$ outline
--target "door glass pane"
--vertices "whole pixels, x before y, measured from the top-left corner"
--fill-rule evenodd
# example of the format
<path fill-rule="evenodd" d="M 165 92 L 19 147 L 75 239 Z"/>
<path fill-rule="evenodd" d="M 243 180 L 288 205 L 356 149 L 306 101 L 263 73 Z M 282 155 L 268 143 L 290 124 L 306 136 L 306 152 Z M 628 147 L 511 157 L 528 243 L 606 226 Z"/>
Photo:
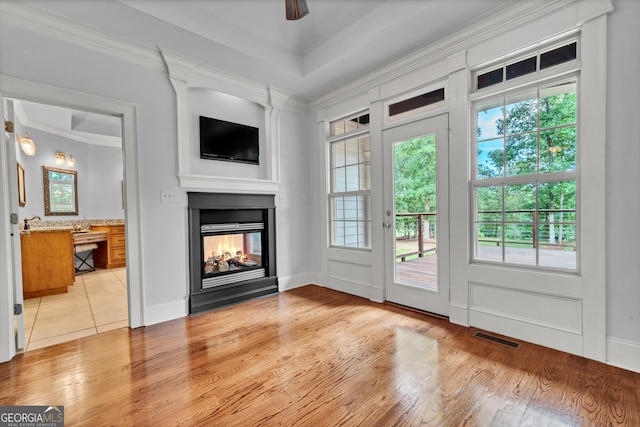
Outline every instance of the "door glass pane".
<path fill-rule="evenodd" d="M 437 212 L 436 151 L 436 139 L 434 134 L 394 143 L 394 163 L 395 237 L 395 282 L 417 286 L 431 290 L 437 290 L 437 241 L 436 230 Z"/>

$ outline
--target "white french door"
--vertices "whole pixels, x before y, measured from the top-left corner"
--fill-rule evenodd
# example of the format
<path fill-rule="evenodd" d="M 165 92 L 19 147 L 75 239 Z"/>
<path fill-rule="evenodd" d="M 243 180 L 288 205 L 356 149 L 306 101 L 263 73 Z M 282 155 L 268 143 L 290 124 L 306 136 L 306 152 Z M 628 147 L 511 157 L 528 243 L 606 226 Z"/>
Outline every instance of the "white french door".
<path fill-rule="evenodd" d="M 449 248 L 448 115 L 444 114 L 387 129 L 382 132 L 384 191 L 385 297 L 387 301 L 438 314 L 447 316 L 449 304 Z"/>

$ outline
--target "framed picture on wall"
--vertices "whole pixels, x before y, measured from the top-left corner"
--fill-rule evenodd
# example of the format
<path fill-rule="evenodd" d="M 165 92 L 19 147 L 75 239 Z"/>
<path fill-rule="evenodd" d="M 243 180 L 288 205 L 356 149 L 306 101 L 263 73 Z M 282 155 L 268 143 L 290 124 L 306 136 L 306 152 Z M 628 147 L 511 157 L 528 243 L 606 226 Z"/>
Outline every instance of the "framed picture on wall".
<path fill-rule="evenodd" d="M 18 196 L 19 206 L 22 207 L 26 205 L 26 199 L 25 176 L 25 172 L 23 168 L 20 163 L 17 163 L 17 172 L 18 192 Z"/>

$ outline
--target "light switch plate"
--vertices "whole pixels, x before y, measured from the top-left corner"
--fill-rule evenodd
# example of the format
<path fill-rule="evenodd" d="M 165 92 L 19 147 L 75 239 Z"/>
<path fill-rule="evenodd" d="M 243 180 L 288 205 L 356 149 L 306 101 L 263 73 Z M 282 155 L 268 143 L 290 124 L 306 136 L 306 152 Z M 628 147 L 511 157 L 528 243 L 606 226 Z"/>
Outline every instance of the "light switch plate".
<path fill-rule="evenodd" d="M 178 201 L 178 193 L 179 192 L 175 191 L 162 190 L 161 193 L 161 203 L 177 203 Z"/>

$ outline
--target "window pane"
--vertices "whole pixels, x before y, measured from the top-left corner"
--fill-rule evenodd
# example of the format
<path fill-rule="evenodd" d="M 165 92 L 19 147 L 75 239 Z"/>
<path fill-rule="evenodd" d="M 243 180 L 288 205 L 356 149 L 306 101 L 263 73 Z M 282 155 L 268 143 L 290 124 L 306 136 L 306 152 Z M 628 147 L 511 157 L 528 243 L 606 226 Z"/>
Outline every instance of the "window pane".
<path fill-rule="evenodd" d="M 575 81 L 541 89 L 540 97 L 540 129 L 576 123 L 576 85 Z"/>
<path fill-rule="evenodd" d="M 481 74 L 477 76 L 477 88 L 480 89 L 499 83 L 503 82 L 503 68 L 501 68 L 485 73 Z"/>
<path fill-rule="evenodd" d="M 389 117 L 407 112 L 440 102 L 445 100 L 445 94 L 444 87 L 431 92 L 423 94 L 389 105 L 388 109 Z"/>
<path fill-rule="evenodd" d="M 332 244 L 335 245 L 344 246 L 344 222 L 340 221 L 332 221 Z"/>
<path fill-rule="evenodd" d="M 577 42 L 575 42 L 570 44 L 541 54 L 540 57 L 540 69 L 544 69 L 565 62 L 572 60 L 577 58 Z"/>
<path fill-rule="evenodd" d="M 576 181 L 559 181 L 555 182 L 540 183 L 538 193 L 539 222 L 547 222 L 551 223 L 558 222 L 570 222 L 574 223 L 576 220 Z"/>
<path fill-rule="evenodd" d="M 346 142 L 342 141 L 331 144 L 332 167 L 340 167 L 345 165 L 345 143 Z"/>
<path fill-rule="evenodd" d="M 477 198 L 478 213 L 482 212 L 487 213 L 494 213 L 496 212 L 501 213 L 503 208 L 502 199 L 502 186 L 490 186 L 488 187 L 481 187 L 477 188 L 476 196 Z"/>
<path fill-rule="evenodd" d="M 502 138 L 479 143 L 477 150 L 477 165 L 477 178 L 487 178 L 503 176 L 504 166 L 504 140 Z"/>
<path fill-rule="evenodd" d="M 347 133 L 358 129 L 358 119 L 357 117 L 345 120 L 345 133 Z"/>
<path fill-rule="evenodd" d="M 333 219 L 338 220 L 343 220 L 344 218 L 344 201 L 342 197 L 331 198 L 331 205 L 332 215 Z"/>
<path fill-rule="evenodd" d="M 332 171 L 333 188 L 333 192 L 342 192 L 346 191 L 346 169 L 343 167 L 337 168 Z"/>
<path fill-rule="evenodd" d="M 345 132 L 345 127 L 344 120 L 339 120 L 341 121 L 332 122 L 331 125 L 331 134 L 332 136 L 336 136 L 341 134 Z"/>
<path fill-rule="evenodd" d="M 506 79 L 508 80 L 525 75 L 531 73 L 536 72 L 537 66 L 537 56 L 529 58 L 506 66 Z"/>
<path fill-rule="evenodd" d="M 506 143 L 506 163 L 505 174 L 509 176 L 531 174 L 537 173 L 537 141 L 536 134 L 525 134 L 521 135 L 508 137 Z"/>
<path fill-rule="evenodd" d="M 537 128 L 537 91 L 529 91 L 527 92 L 518 94 L 506 98 L 506 133 L 509 135 L 532 131 Z M 501 126 L 500 121 L 497 126 Z"/>
<path fill-rule="evenodd" d="M 502 104 L 502 100 L 495 100 L 488 103 L 482 104 L 478 107 L 477 120 L 477 141 L 495 138 L 495 137 L 503 135 L 503 125 L 504 121 Z"/>
<path fill-rule="evenodd" d="M 516 185 L 508 185 L 504 187 L 505 222 L 533 222 L 533 213 L 536 208 L 536 193 L 534 184 L 520 184 Z"/>
<path fill-rule="evenodd" d="M 358 138 L 352 138 L 345 141 L 345 155 L 346 159 L 345 164 L 350 165 L 357 164 L 359 157 L 359 143 Z"/>
<path fill-rule="evenodd" d="M 505 224 L 505 263 L 536 266 L 536 249 L 534 245 L 534 240 L 533 231 L 535 227 L 533 224 Z"/>
<path fill-rule="evenodd" d="M 573 224 L 542 224 L 539 228 L 539 265 L 541 266 L 577 270 L 577 257 L 575 236 L 577 227 Z M 551 241 L 555 241 L 555 243 L 548 243 Z"/>
<path fill-rule="evenodd" d="M 359 142 L 360 146 L 359 151 L 359 162 L 361 163 L 370 162 L 370 139 L 368 134 L 359 137 Z"/>
<path fill-rule="evenodd" d="M 503 262 L 502 252 L 503 230 L 503 226 L 500 224 L 478 224 L 477 229 L 476 251 L 475 258 L 479 260 L 498 262 Z"/>
<path fill-rule="evenodd" d="M 357 219 L 361 221 L 366 221 L 370 220 L 370 213 L 369 204 L 370 196 L 357 196 Z"/>
<path fill-rule="evenodd" d="M 359 165 L 354 165 L 352 166 L 348 166 L 344 169 L 346 169 L 346 191 L 357 191 L 360 189 L 359 180 Z"/>
<path fill-rule="evenodd" d="M 570 126 L 547 131 L 540 132 L 540 172 L 554 172 L 571 171 L 576 169 L 576 126 Z"/>
<path fill-rule="evenodd" d="M 358 246 L 358 221 L 345 221 L 344 226 L 345 234 L 344 238 L 345 246 L 349 246 L 356 247 Z"/>
<path fill-rule="evenodd" d="M 370 179 L 370 165 L 368 162 L 367 164 L 363 164 L 359 165 L 360 173 L 360 181 L 359 190 L 368 190 L 371 188 Z"/>

